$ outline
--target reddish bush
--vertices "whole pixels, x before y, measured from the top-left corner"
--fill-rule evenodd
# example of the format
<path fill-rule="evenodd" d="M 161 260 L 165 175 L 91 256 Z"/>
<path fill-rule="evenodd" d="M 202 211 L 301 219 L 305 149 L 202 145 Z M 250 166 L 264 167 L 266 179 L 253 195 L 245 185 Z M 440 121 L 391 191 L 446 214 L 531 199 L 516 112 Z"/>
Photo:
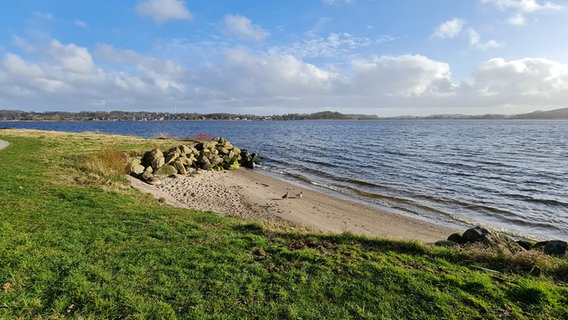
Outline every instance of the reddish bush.
<path fill-rule="evenodd" d="M 215 140 L 215 137 L 207 133 L 199 132 L 191 136 L 188 136 L 183 140 L 188 141 L 210 141 Z"/>

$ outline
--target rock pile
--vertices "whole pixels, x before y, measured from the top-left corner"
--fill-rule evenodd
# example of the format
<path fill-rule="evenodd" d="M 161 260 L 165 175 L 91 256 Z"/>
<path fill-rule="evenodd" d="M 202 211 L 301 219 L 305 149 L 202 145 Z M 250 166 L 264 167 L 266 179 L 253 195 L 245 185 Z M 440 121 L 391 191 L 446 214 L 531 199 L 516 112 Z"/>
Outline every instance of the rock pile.
<path fill-rule="evenodd" d="M 130 165 L 130 171 L 131 175 L 151 184 L 160 184 L 160 176 L 168 176 L 177 174 L 184 175 L 195 169 L 212 170 L 229 170 L 239 168 L 241 165 L 249 168 L 253 168 L 255 164 L 261 163 L 256 154 L 251 154 L 246 150 L 242 150 L 233 146 L 230 142 L 222 138 L 219 138 L 214 140 L 201 142 L 191 145 L 182 145 L 163 151 L 159 149 L 155 149 L 145 152 L 143 156 L 131 160 Z"/>
<path fill-rule="evenodd" d="M 478 226 L 467 230 L 463 234 L 455 233 L 449 236 L 446 241 L 441 241 L 440 244 L 450 244 L 465 245 L 479 243 L 502 252 L 509 252 L 513 253 L 526 250 L 540 250 L 547 254 L 552 255 L 562 256 L 566 254 L 568 246 L 567 242 L 559 240 L 552 240 L 533 243 L 528 241 L 522 240 L 516 241 L 506 236 Z"/>

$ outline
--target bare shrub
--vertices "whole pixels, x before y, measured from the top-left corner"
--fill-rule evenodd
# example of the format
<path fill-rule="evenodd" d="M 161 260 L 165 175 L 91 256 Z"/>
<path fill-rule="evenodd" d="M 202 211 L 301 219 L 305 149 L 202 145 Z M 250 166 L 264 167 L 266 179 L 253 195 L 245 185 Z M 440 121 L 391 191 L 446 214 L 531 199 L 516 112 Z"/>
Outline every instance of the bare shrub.
<path fill-rule="evenodd" d="M 183 139 L 186 141 L 210 141 L 215 140 L 215 137 L 207 133 L 202 132 L 198 132 L 193 135 L 187 136 Z"/>

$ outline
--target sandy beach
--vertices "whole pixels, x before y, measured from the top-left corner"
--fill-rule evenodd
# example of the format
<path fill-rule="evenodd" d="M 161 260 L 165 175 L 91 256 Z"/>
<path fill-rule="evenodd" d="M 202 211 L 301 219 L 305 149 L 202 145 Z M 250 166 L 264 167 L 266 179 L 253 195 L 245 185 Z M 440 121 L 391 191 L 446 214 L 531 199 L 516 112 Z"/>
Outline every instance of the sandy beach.
<path fill-rule="evenodd" d="M 296 225 L 303 226 L 315 231 L 336 233 L 349 232 L 356 234 L 393 239 L 417 240 L 429 243 L 444 239 L 456 230 L 439 225 L 384 211 L 294 184 L 251 170 L 243 169 L 219 172 L 215 171 L 200 171 L 184 176 L 164 178 L 161 185 L 152 186 L 132 178 L 133 186 L 159 197 L 165 198 L 167 203 L 182 207 L 225 214 L 265 220 L 286 221 Z M 288 197 L 283 200 L 282 196 L 287 193 Z"/>

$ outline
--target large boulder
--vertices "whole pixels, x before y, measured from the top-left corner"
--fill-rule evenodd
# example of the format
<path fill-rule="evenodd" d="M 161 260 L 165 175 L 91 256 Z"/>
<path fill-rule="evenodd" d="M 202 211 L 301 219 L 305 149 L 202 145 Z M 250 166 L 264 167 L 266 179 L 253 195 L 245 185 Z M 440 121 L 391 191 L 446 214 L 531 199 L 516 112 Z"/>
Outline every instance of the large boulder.
<path fill-rule="evenodd" d="M 242 165 L 247 168 L 254 169 L 255 165 L 260 164 L 260 160 L 256 154 L 257 153 L 254 153 L 250 154 L 248 150 L 244 149 L 242 149 L 240 153 L 241 161 L 241 165 Z"/>
<path fill-rule="evenodd" d="M 491 232 L 487 229 L 483 228 L 479 226 L 476 226 L 476 227 L 468 229 L 463 233 L 462 237 L 462 241 L 465 243 L 471 243 L 482 242 L 487 240 L 490 233 Z"/>
<path fill-rule="evenodd" d="M 536 243 L 533 248 L 538 250 L 542 250 L 544 253 L 552 255 L 559 255 L 557 256 L 565 255 L 567 250 L 568 244 L 567 242 L 559 240 L 551 240 L 549 241 L 544 241 Z"/>
<path fill-rule="evenodd" d="M 500 252 L 517 253 L 515 252 L 525 251 L 525 249 L 510 238 L 502 234 L 478 226 L 466 230 L 460 238 L 458 234 L 453 234 L 447 239 L 457 243 L 466 245 L 473 244 L 480 244 L 484 246 Z"/>
<path fill-rule="evenodd" d="M 182 175 L 186 175 L 187 173 L 187 169 L 186 169 L 184 164 L 181 160 L 181 158 L 178 158 L 177 160 L 173 162 L 173 166 L 176 170 L 178 174 Z"/>
<path fill-rule="evenodd" d="M 148 182 L 150 178 L 153 177 L 153 170 L 151 166 L 147 166 L 144 171 L 141 175 L 140 178 L 144 181 Z"/>
<path fill-rule="evenodd" d="M 145 168 L 141 163 L 142 163 L 141 158 L 132 158 L 129 163 L 130 171 L 131 175 L 136 176 L 136 177 L 141 175 L 144 172 Z"/>
<path fill-rule="evenodd" d="M 157 169 L 158 170 L 154 173 L 157 175 L 161 175 L 166 176 L 174 175 L 178 173 L 177 169 L 174 166 L 170 165 L 164 165 Z"/>
<path fill-rule="evenodd" d="M 141 164 L 137 164 L 135 165 L 131 165 L 130 170 L 132 175 L 137 176 L 139 176 L 144 173 L 145 169 Z"/>
<path fill-rule="evenodd" d="M 178 149 L 180 148 L 173 148 L 169 150 L 168 151 L 165 155 L 165 164 L 171 164 L 178 158 L 182 155 L 182 152 Z"/>
<path fill-rule="evenodd" d="M 154 170 L 159 168 L 165 164 L 165 160 L 163 152 L 159 149 L 154 149 L 145 153 L 142 159 L 142 165 L 146 167 L 151 165 Z"/>
<path fill-rule="evenodd" d="M 458 244 L 463 244 L 465 243 L 461 234 L 457 233 L 453 233 L 447 238 L 447 242 L 448 241 Z"/>

